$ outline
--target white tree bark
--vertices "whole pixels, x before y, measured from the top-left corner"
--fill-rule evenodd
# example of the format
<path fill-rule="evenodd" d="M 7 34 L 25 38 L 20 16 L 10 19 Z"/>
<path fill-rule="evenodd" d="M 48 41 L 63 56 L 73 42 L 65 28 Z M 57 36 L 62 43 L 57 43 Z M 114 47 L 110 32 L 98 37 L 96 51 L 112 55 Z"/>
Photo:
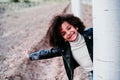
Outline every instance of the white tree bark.
<path fill-rule="evenodd" d="M 120 7 L 120 0 L 93 0 L 93 19 L 94 35 L 94 80 L 120 80 Z"/>
<path fill-rule="evenodd" d="M 81 19 L 82 19 L 82 0 L 71 0 L 72 12 L 73 14 Z"/>

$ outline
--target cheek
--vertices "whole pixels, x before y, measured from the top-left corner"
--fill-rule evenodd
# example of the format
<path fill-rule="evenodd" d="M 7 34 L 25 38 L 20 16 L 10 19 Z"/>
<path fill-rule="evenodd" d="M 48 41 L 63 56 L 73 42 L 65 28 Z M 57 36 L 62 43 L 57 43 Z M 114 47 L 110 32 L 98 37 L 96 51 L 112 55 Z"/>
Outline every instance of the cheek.
<path fill-rule="evenodd" d="M 66 36 L 63 36 L 63 39 L 66 39 Z"/>
<path fill-rule="evenodd" d="M 67 40 L 66 36 L 63 36 L 63 38 L 66 42 Z"/>
<path fill-rule="evenodd" d="M 79 33 L 78 30 L 75 29 L 75 33 L 79 34 L 77 33 Z"/>

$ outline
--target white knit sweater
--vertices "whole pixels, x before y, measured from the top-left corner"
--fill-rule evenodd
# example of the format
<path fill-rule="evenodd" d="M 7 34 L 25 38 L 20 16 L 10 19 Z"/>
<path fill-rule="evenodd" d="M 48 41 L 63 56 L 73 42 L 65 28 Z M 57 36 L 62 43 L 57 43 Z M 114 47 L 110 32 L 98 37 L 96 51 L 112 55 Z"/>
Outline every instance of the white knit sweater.
<path fill-rule="evenodd" d="M 77 39 L 73 42 L 70 42 L 70 44 L 73 56 L 80 66 L 87 72 L 94 70 L 93 69 L 93 64 L 89 55 L 87 47 L 83 36 L 79 34 Z"/>

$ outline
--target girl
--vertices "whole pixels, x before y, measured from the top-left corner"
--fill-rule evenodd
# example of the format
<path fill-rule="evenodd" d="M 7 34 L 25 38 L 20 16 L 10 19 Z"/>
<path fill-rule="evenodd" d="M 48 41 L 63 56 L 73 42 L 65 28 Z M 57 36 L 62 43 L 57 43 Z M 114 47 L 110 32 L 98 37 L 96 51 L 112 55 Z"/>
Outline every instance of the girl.
<path fill-rule="evenodd" d="M 50 58 L 58 56 L 62 56 L 63 58 L 64 64 L 68 78 L 69 80 L 73 80 L 73 77 L 74 69 L 80 65 L 84 70 L 84 71 L 89 73 L 90 71 L 92 74 L 93 68 L 93 63 L 92 65 L 93 57 L 93 37 L 92 28 L 85 30 L 85 27 L 79 18 L 74 16 L 75 15 L 69 14 L 61 14 L 63 15 L 58 15 L 53 18 L 50 26 L 47 33 L 46 37 L 47 39 L 48 37 L 50 45 L 54 48 L 52 48 L 48 50 L 40 50 L 36 52 L 31 53 L 29 56 L 30 60 L 37 60 Z"/>

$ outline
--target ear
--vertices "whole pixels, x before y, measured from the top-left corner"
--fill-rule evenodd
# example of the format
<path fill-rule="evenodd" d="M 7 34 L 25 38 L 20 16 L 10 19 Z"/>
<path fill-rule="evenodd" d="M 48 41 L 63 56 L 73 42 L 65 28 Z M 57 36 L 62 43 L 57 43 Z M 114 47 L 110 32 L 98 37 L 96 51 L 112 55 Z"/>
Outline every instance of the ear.
<path fill-rule="evenodd" d="M 76 30 L 78 30 L 78 27 L 76 27 Z"/>

